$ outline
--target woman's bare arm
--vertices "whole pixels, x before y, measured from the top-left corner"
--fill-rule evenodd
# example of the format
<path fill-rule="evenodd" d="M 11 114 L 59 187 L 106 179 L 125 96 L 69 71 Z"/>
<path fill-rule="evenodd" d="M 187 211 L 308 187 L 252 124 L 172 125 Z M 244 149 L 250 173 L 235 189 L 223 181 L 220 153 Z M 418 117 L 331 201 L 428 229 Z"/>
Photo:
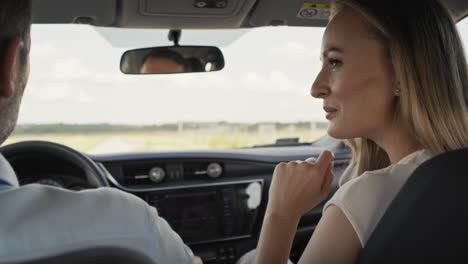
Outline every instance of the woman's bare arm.
<path fill-rule="evenodd" d="M 333 178 L 332 170 L 333 166 L 332 161 L 334 157 L 330 151 L 324 151 L 317 160 L 297 161 L 292 161 L 288 163 L 281 163 L 276 166 L 269 192 L 269 199 L 264 221 L 261 232 L 254 263 L 259 264 L 282 264 L 287 263 L 293 239 L 296 232 L 297 226 L 302 215 L 317 205 L 327 197 Z"/>
<path fill-rule="evenodd" d="M 338 207 L 331 205 L 326 209 L 309 242 L 298 264 L 308 264 L 321 263 L 332 264 L 336 263 L 338 264 L 355 263 L 358 255 L 361 249 L 361 244 L 355 231 L 348 219 L 342 211 Z"/>
<path fill-rule="evenodd" d="M 299 220 L 293 217 L 285 217 L 285 216 L 267 212 L 264 219 L 256 254 L 254 263 L 258 263 L 283 264 L 287 263 L 292 243 L 297 227 Z"/>

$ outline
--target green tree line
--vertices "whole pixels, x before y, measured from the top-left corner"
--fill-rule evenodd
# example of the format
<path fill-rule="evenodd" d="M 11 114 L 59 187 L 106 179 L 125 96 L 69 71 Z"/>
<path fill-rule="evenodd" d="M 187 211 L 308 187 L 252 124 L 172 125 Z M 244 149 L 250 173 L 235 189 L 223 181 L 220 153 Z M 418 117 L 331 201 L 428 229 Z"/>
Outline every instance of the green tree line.
<path fill-rule="evenodd" d="M 21 124 L 16 127 L 14 134 L 18 135 L 27 134 L 56 134 L 95 133 L 100 133 L 145 132 L 177 132 L 182 126 L 184 130 L 199 129 L 216 126 L 223 126 L 227 127 L 240 128 L 245 131 L 249 132 L 253 132 L 257 131 L 259 126 L 263 124 L 274 124 L 276 128 L 280 130 L 293 126 L 297 129 L 310 129 L 310 122 L 282 123 L 272 123 L 274 122 L 264 123 L 247 124 L 241 123 L 215 122 L 196 123 L 198 122 L 184 122 L 182 125 L 178 123 L 173 123 L 157 125 L 119 125 L 103 123 L 101 124 L 66 124 L 62 123 L 52 124 Z"/>

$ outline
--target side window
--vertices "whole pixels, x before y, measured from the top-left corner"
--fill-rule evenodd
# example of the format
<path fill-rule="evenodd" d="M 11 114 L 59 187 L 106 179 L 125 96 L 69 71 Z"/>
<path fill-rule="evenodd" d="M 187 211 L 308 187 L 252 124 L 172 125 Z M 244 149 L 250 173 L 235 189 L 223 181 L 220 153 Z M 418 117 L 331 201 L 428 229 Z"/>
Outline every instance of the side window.
<path fill-rule="evenodd" d="M 459 31 L 462 41 L 464 45 L 465 52 L 465 56 L 468 56 L 468 17 L 464 17 L 466 18 L 456 24 Z"/>

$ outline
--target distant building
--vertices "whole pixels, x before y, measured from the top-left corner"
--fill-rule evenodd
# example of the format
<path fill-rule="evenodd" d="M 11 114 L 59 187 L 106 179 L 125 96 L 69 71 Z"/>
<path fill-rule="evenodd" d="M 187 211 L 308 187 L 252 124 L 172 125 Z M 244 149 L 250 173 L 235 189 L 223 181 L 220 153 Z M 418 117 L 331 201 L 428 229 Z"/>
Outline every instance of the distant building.
<path fill-rule="evenodd" d="M 237 126 L 230 124 L 222 122 L 202 122 L 198 123 L 194 122 L 179 122 L 178 125 L 178 131 L 179 133 L 183 132 L 198 133 L 203 134 L 224 133 L 228 133 L 233 131 L 234 130 L 240 130 Z"/>
<path fill-rule="evenodd" d="M 310 125 L 310 129 L 313 130 L 323 130 L 327 129 L 329 124 L 327 123 L 329 122 L 311 122 Z"/>
<path fill-rule="evenodd" d="M 285 127 L 285 131 L 290 132 L 296 132 L 298 130 L 296 125 L 289 125 Z"/>
<path fill-rule="evenodd" d="M 275 124 L 271 124 L 265 123 L 267 124 L 259 124 L 258 127 L 258 133 L 261 134 L 275 134 L 276 132 L 276 126 Z"/>
<path fill-rule="evenodd" d="M 184 130 L 184 123 L 182 122 L 178 122 L 178 133 L 182 133 Z"/>

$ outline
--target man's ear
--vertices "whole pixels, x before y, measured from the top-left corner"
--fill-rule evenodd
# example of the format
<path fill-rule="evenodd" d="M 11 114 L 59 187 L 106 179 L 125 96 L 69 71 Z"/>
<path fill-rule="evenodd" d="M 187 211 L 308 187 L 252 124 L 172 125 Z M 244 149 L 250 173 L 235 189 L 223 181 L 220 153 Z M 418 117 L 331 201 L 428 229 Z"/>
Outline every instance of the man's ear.
<path fill-rule="evenodd" d="M 4 41 L 3 46 L 1 51 L 0 64 L 0 100 L 10 98 L 14 94 L 15 84 L 18 73 L 18 69 L 17 64 L 22 42 L 20 38 L 16 37 Z"/>

